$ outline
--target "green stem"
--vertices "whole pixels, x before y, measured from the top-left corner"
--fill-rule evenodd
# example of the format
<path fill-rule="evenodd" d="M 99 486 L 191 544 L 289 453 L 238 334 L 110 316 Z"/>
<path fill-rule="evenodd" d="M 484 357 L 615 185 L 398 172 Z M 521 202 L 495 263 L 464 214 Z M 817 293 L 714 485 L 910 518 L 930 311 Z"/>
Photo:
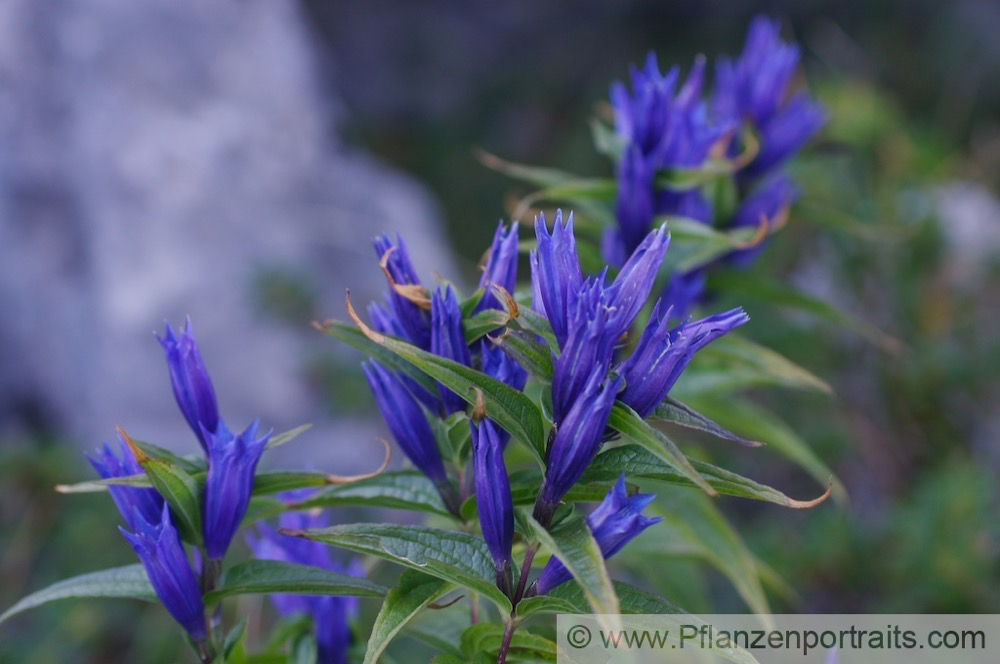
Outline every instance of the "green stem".
<path fill-rule="evenodd" d="M 513 634 L 517 626 L 515 619 L 511 618 L 506 622 L 502 642 L 498 653 L 497 664 L 505 664 L 511 643 Z"/>

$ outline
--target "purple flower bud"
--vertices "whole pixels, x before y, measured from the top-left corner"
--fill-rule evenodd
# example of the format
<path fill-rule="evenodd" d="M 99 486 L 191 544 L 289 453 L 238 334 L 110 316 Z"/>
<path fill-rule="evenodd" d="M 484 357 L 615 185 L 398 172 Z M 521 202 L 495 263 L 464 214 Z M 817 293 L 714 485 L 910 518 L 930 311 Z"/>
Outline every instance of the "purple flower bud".
<path fill-rule="evenodd" d="M 478 424 L 470 422 L 472 437 L 474 482 L 478 513 L 483 535 L 493 559 L 499 579 L 510 572 L 514 528 L 513 505 L 509 480 L 503 457 L 503 449 L 497 427 L 487 418 Z"/>
<path fill-rule="evenodd" d="M 462 324 L 462 316 L 457 299 L 452 288 L 448 286 L 443 292 L 439 287 L 433 294 L 431 298 L 432 325 L 431 330 L 431 352 L 466 366 L 471 366 L 471 356 L 465 340 Z M 445 415 L 466 409 L 466 401 L 449 389 L 439 383 L 438 390 L 445 407 Z"/>
<path fill-rule="evenodd" d="M 406 341 L 407 336 L 395 315 L 388 294 L 384 305 L 374 302 L 368 304 L 368 313 L 374 329 L 383 334 L 398 337 Z M 441 413 L 444 407 L 438 394 L 430 392 L 412 378 L 404 374 L 398 374 L 399 379 L 404 383 L 407 390 L 422 404 L 434 413 Z"/>
<path fill-rule="evenodd" d="M 168 505 L 164 504 L 160 516 L 151 523 L 136 509 L 130 523 L 135 533 L 119 528 L 142 562 L 152 587 L 167 610 L 195 641 L 203 641 L 207 636 L 203 603 L 198 582 L 180 541 L 176 530 L 171 523 Z"/>
<path fill-rule="evenodd" d="M 117 508 L 130 529 L 136 532 L 135 514 L 139 514 L 147 523 L 158 522 L 165 501 L 155 489 L 110 485 L 108 490 Z M 117 477 L 125 477 L 144 473 L 127 447 L 124 441 L 119 437 L 121 456 L 120 460 L 107 443 L 98 449 L 95 456 L 86 455 L 90 463 L 102 479 Z"/>
<path fill-rule="evenodd" d="M 613 284 L 606 290 L 610 305 L 618 309 L 617 322 L 617 336 L 626 332 L 644 305 L 651 291 L 670 240 L 664 225 L 656 230 L 649 232 L 622 267 Z"/>
<path fill-rule="evenodd" d="M 827 122 L 829 116 L 822 107 L 810 99 L 807 94 L 800 92 L 793 97 L 767 124 L 761 127 L 761 149 L 757 156 L 739 175 L 745 177 L 758 177 L 774 169 L 802 148 Z"/>
<path fill-rule="evenodd" d="M 560 345 L 564 344 L 568 335 L 569 318 L 576 295 L 583 283 L 573 232 L 572 212 L 568 217 L 566 223 L 562 223 L 562 210 L 556 212 L 551 236 L 545 224 L 544 214 L 535 219 L 535 231 L 538 247 L 530 253 L 534 309 L 546 316 Z"/>
<path fill-rule="evenodd" d="M 349 628 L 349 617 L 358 612 L 358 598 L 343 596 L 313 596 L 282 594 L 271 594 L 270 598 L 279 614 L 286 617 L 298 613 L 303 613 L 311 617 L 318 648 L 318 662 L 325 664 L 347 663 L 347 652 L 352 640 Z M 308 565 L 353 576 L 364 576 L 358 564 L 352 564 L 345 570 L 343 566 L 333 560 L 328 546 L 318 542 L 282 535 L 267 525 L 259 524 L 257 528 L 259 536 L 248 534 L 247 539 L 255 558 Z M 279 515 L 279 524 L 282 528 L 300 530 L 327 527 L 328 520 L 323 512 L 287 512 Z M 303 492 L 287 492 L 279 497 L 287 500 L 292 499 L 289 494 L 299 494 Z"/>
<path fill-rule="evenodd" d="M 599 546 L 604 558 L 608 559 L 648 527 L 662 520 L 662 517 L 648 518 L 640 513 L 656 496 L 637 494 L 631 497 L 626 496 L 625 478 L 623 474 L 601 503 L 587 518 L 587 524 Z M 571 574 L 557 558 L 551 558 L 534 584 L 534 594 L 543 595 L 571 578 Z"/>
<path fill-rule="evenodd" d="M 557 430 L 548 450 L 545 478 L 539 501 L 543 512 L 554 508 L 566 493 L 576 482 L 599 450 L 615 398 L 622 385 L 621 377 L 604 382 L 607 367 L 600 365 L 594 367 L 582 391 L 573 403 L 567 414 L 559 421 Z"/>
<path fill-rule="evenodd" d="M 479 288 L 484 288 L 484 295 L 475 308 L 474 313 L 489 309 L 503 309 L 502 305 L 497 299 L 491 288 L 494 283 L 513 294 L 516 283 L 518 260 L 518 224 L 514 222 L 509 229 L 505 229 L 502 220 L 496 230 L 484 270 L 479 283 Z"/>
<path fill-rule="evenodd" d="M 217 561 L 222 559 L 247 510 L 253 485 L 256 468 L 270 436 L 270 432 L 257 439 L 258 422 L 254 421 L 241 433 L 237 435 L 227 432 L 222 435 L 206 434 L 209 440 L 209 465 L 204 492 L 202 526 L 206 554 L 210 560 Z"/>
<path fill-rule="evenodd" d="M 165 352 L 175 399 L 189 425 L 197 437 L 204 451 L 208 454 L 208 445 L 204 432 L 214 433 L 221 428 L 226 429 L 219 415 L 214 389 L 193 336 L 191 321 L 187 319 L 184 331 L 178 339 L 168 322 L 166 325 L 164 337 L 158 338 Z"/>
<path fill-rule="evenodd" d="M 615 212 L 618 225 L 619 237 L 622 243 L 621 254 L 626 254 L 640 243 L 647 233 L 654 216 L 654 190 L 653 185 L 654 167 L 642 153 L 639 145 L 633 143 L 627 146 L 617 166 L 616 177 L 618 185 Z"/>
<path fill-rule="evenodd" d="M 632 355 L 618 367 L 618 372 L 625 380 L 625 388 L 618 398 L 643 417 L 651 413 L 666 396 L 690 361 L 695 353 L 709 343 L 748 321 L 749 317 L 740 309 L 735 309 L 700 320 L 681 324 L 669 329 L 670 310 L 662 310 L 662 301 L 658 303 Z"/>
<path fill-rule="evenodd" d="M 393 309 L 401 329 L 405 331 L 405 338 L 422 349 L 429 351 L 431 340 L 430 318 L 427 311 L 399 293 L 395 289 L 391 289 L 389 294 Z M 388 236 L 382 235 L 375 238 L 374 245 L 379 260 L 385 262 L 385 268 L 392 283 L 398 286 L 419 286 L 420 282 L 401 237 L 397 233 L 397 244 L 393 245 Z"/>
<path fill-rule="evenodd" d="M 440 487 L 447 483 L 443 462 L 432 430 L 422 409 L 400 380 L 397 374 L 387 370 L 374 360 L 370 360 L 362 365 L 365 374 L 377 404 L 389 429 L 399 446 L 414 465 Z"/>

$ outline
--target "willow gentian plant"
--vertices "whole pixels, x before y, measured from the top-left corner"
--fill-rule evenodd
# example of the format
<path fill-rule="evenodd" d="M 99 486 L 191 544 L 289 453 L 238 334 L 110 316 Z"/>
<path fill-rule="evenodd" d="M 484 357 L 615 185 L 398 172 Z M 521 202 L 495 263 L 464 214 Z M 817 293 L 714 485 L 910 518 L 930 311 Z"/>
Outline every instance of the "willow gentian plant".
<path fill-rule="evenodd" d="M 690 489 L 710 498 L 725 494 L 801 509 L 825 500 L 802 501 L 685 452 L 660 422 L 754 448 L 754 431 L 778 431 L 738 393 L 747 386 L 772 385 L 826 389 L 823 382 L 779 355 L 737 336 L 750 319 L 743 309 L 710 310 L 699 282 L 717 264 L 743 264 L 796 196 L 780 168 L 822 124 L 824 114 L 807 96 L 787 94 L 799 54 L 778 39 L 775 23 L 755 21 L 742 57 L 718 63 L 713 94 L 702 97 L 705 61 L 700 59 L 678 91 L 678 69 L 661 76 L 654 57 L 633 73 L 632 88 L 614 85 L 615 130 L 597 135 L 617 163 L 611 198 L 585 196 L 578 214 L 537 214 L 526 240 L 518 223 L 498 225 L 476 289 L 464 292 L 457 282 L 422 283 L 402 237 L 378 236 L 371 266 L 386 277 L 386 294 L 359 314 L 347 293 L 347 320 L 316 323 L 318 330 L 361 351 L 360 365 L 387 430 L 403 458 L 402 467 L 350 477 L 314 470 L 263 471 L 265 451 L 293 439 L 304 427 L 274 436 L 253 422 L 235 434 L 220 415 L 215 390 L 189 324 L 178 334 L 168 325 L 162 337 L 172 392 L 201 452 L 184 456 L 119 432 L 117 449 L 105 444 L 88 458 L 100 479 L 60 488 L 64 491 L 107 491 L 121 516 L 123 540 L 138 556 L 138 563 L 76 577 L 30 595 L 0 615 L 0 622 L 38 604 L 69 597 L 129 597 L 159 602 L 180 626 L 201 662 L 378 662 L 400 635 L 423 641 L 437 663 L 555 658 L 548 617 L 555 613 L 675 613 L 681 610 L 654 590 L 612 577 L 641 578 L 642 566 L 629 559 L 630 541 L 653 536 L 666 515 L 686 533 L 713 532 L 712 545 L 738 546 L 738 538 L 707 499 L 696 512 L 655 495 Z M 245 618 L 222 606 L 229 597 L 250 594 L 270 595 L 275 637 L 247 639 Z M 754 567 L 735 569 L 717 562 L 753 610 L 767 610 Z M 602 264 L 582 265 L 577 243 L 581 216 L 592 239 L 593 221 L 605 222 Z M 827 470 L 792 434 L 783 433 L 781 449 L 820 476 Z M 394 518 L 357 522 L 344 510 L 335 521 L 327 508 L 356 507 L 395 509 Z M 381 600 L 373 625 L 362 625 L 357 597 Z M 530 272 L 518 282 L 518 264 L 525 253 Z M 419 629 L 420 620 L 438 621 L 440 629 Z M 679 259 L 677 253 L 675 234 L 684 236 Z"/>

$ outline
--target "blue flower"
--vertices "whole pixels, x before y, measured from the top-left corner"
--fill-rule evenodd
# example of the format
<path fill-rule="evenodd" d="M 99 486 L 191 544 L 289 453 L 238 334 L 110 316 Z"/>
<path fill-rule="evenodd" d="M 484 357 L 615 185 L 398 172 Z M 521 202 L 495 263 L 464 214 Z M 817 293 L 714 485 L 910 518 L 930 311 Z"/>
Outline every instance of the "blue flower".
<path fill-rule="evenodd" d="M 547 451 L 545 478 L 536 507 L 536 516 L 548 517 L 562 498 L 576 482 L 599 450 L 615 398 L 623 385 L 620 377 L 605 381 L 606 368 L 603 364 L 593 368 L 583 389 L 563 418 L 556 423 L 555 434 Z"/>
<path fill-rule="evenodd" d="M 802 147 L 826 122 L 827 116 L 824 110 L 802 91 L 789 98 L 789 91 L 800 57 L 799 48 L 781 41 L 779 23 L 765 17 L 757 17 L 751 22 L 743 52 L 735 63 L 722 58 L 717 65 L 716 80 L 712 98 L 712 114 L 720 121 L 751 122 L 759 134 L 761 147 L 755 159 L 739 174 L 741 179 L 756 178 L 775 168 Z M 738 141 L 730 145 L 730 155 L 739 150 Z"/>
<path fill-rule="evenodd" d="M 387 370 L 374 360 L 368 360 L 362 366 L 376 402 L 391 433 L 400 447 L 413 464 L 440 488 L 447 485 L 447 478 L 441 456 L 432 430 L 424 412 L 400 380 L 397 374 Z"/>
<path fill-rule="evenodd" d="M 167 322 L 164 337 L 158 338 L 165 352 L 175 399 L 189 425 L 197 437 L 204 451 L 208 453 L 206 433 L 213 434 L 226 428 L 219 414 L 213 385 L 202 360 L 196 343 L 193 336 L 191 321 L 187 319 L 183 333 L 178 338 Z"/>
<path fill-rule="evenodd" d="M 518 223 L 512 224 L 509 229 L 505 229 L 502 220 L 497 227 L 478 287 L 485 290 L 482 298 L 475 308 L 473 314 L 488 309 L 497 309 L 501 311 L 504 307 L 497 299 L 491 288 L 494 284 L 503 288 L 509 293 L 513 293 L 516 283 L 518 260 Z"/>
<path fill-rule="evenodd" d="M 685 272 L 676 272 L 671 275 L 661 295 L 661 301 L 665 309 L 669 309 L 671 318 L 675 320 L 683 320 L 687 318 L 693 308 L 698 305 L 706 288 L 707 276 L 707 269 L 703 267 Z"/>
<path fill-rule="evenodd" d="M 577 294 L 583 282 L 573 231 L 572 212 L 568 217 L 564 226 L 561 210 L 556 213 L 551 236 L 548 232 L 543 213 L 535 221 L 535 231 L 538 247 L 530 253 L 531 274 L 533 293 L 533 308 L 547 317 L 560 347 L 564 344 L 569 332 L 569 316 Z"/>
<path fill-rule="evenodd" d="M 146 524 L 158 521 L 164 504 L 163 498 L 155 489 L 110 485 L 108 490 L 115 504 L 129 528 L 134 531 L 138 529 L 134 515 L 139 514 Z M 88 460 L 102 479 L 140 475 L 144 472 L 119 436 L 121 455 L 120 460 L 106 442 L 96 453 L 96 457 L 87 455 Z"/>
<path fill-rule="evenodd" d="M 358 598 L 343 596 L 313 596 L 285 594 L 271 594 L 270 599 L 280 614 L 287 617 L 299 613 L 309 615 L 313 623 L 313 631 L 317 644 L 319 664 L 339 664 L 347 662 L 347 654 L 352 638 L 349 627 L 349 617 L 358 611 Z M 247 539 L 255 558 L 308 565 L 331 571 L 357 576 L 362 575 L 359 565 L 353 564 L 346 569 L 332 558 L 329 547 L 319 542 L 282 535 L 266 524 L 259 524 L 257 537 L 248 533 Z M 284 529 L 301 530 L 327 527 L 329 523 L 324 514 L 318 511 L 304 512 L 287 512 L 279 515 L 279 526 Z M 301 492 L 284 492 L 280 497 L 285 500 L 302 498 Z"/>
<path fill-rule="evenodd" d="M 503 448 L 496 426 L 489 420 L 484 419 L 478 424 L 470 422 L 472 438 L 474 483 L 478 513 L 483 535 L 495 564 L 499 584 L 510 578 L 514 527 L 513 504 L 509 480 L 503 457 Z"/>
<path fill-rule="evenodd" d="M 223 435 L 208 434 L 209 444 L 209 467 L 204 491 L 202 525 L 206 554 L 210 560 L 217 561 L 222 559 L 247 510 L 253 486 L 256 468 L 270 436 L 270 432 L 257 439 L 258 422 L 254 421 L 242 433 L 235 435 L 227 432 Z"/>
<path fill-rule="evenodd" d="M 397 320 L 407 339 L 424 350 L 430 350 L 431 336 L 430 316 L 427 308 L 418 303 L 421 298 L 413 294 L 423 291 L 401 236 L 397 235 L 397 242 L 394 246 L 387 235 L 378 236 L 374 242 L 377 255 L 384 266 L 385 275 L 390 282 L 390 300 Z M 414 293 L 404 294 L 407 288 L 412 289 Z"/>
<path fill-rule="evenodd" d="M 587 518 L 587 524 L 599 546 L 604 558 L 608 559 L 648 527 L 662 520 L 662 517 L 650 518 L 645 517 L 640 513 L 656 496 L 637 494 L 631 497 L 626 495 L 625 478 L 623 474 L 601 503 Z M 571 574 L 558 559 L 552 558 L 543 569 L 528 595 L 543 595 L 571 578 Z"/>
<path fill-rule="evenodd" d="M 456 296 L 452 288 L 448 286 L 443 292 L 439 287 L 433 294 L 431 300 L 431 352 L 466 366 L 471 366 L 471 356 L 465 340 L 462 322 L 462 316 Z M 444 415 L 465 410 L 467 402 L 448 388 L 438 383 L 439 394 L 445 407 Z"/>
<path fill-rule="evenodd" d="M 670 311 L 662 308 L 659 301 L 633 353 L 616 369 L 625 381 L 625 388 L 618 398 L 643 417 L 651 413 L 666 396 L 696 352 L 711 342 L 735 328 L 748 322 L 749 318 L 741 309 L 735 309 L 696 321 L 683 323 L 668 329 Z"/>
<path fill-rule="evenodd" d="M 191 567 L 177 533 L 170 520 L 169 508 L 165 503 L 157 520 L 150 524 L 137 508 L 130 523 L 135 532 L 130 532 L 120 527 L 120 531 L 129 542 L 143 564 L 152 587 L 167 610 L 197 643 L 207 638 L 203 603 L 197 579 Z"/>

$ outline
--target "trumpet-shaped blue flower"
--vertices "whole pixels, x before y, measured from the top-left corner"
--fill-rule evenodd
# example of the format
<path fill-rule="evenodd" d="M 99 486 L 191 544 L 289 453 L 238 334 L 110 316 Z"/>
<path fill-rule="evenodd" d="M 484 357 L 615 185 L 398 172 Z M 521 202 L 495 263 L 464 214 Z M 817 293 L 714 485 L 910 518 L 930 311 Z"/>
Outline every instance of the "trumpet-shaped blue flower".
<path fill-rule="evenodd" d="M 134 531 L 138 530 L 134 515 L 139 514 L 146 523 L 158 522 L 164 503 L 162 496 L 154 489 L 109 485 L 108 490 L 115 504 L 129 528 Z M 87 455 L 88 460 L 102 479 L 140 475 L 144 472 L 138 464 L 123 440 L 119 437 L 121 457 L 117 456 L 107 443 L 97 450 L 96 456 Z"/>
<path fill-rule="evenodd" d="M 497 227 L 478 287 L 484 289 L 484 295 L 475 308 L 473 314 L 488 309 L 503 309 L 502 305 L 497 299 L 491 288 L 494 284 L 503 288 L 509 293 L 513 293 L 516 283 L 518 260 L 518 224 L 514 223 L 509 228 L 505 228 L 501 220 Z"/>
<path fill-rule="evenodd" d="M 464 336 L 461 313 L 457 299 L 452 289 L 449 285 L 443 292 L 440 288 L 434 292 L 431 298 L 431 313 L 432 323 L 431 350 L 434 354 L 450 359 L 466 366 L 471 366 L 471 356 Z M 439 383 L 438 388 L 442 402 L 444 403 L 446 415 L 466 409 L 466 401 L 449 389 Z"/>
<path fill-rule="evenodd" d="M 447 485 L 447 479 L 441 456 L 432 430 L 422 409 L 400 380 L 397 374 L 387 370 L 374 360 L 370 360 L 362 365 L 365 374 L 377 404 L 389 429 L 399 446 L 414 465 L 440 487 Z"/>
<path fill-rule="evenodd" d="M 399 290 L 411 287 L 422 288 L 401 236 L 397 235 L 397 241 L 394 246 L 388 236 L 382 235 L 375 238 L 374 245 L 379 259 L 382 263 L 391 287 L 390 298 L 395 316 L 407 339 L 424 350 L 429 350 L 431 342 L 431 325 L 429 313 L 416 302 L 414 297 L 409 297 Z"/>
<path fill-rule="evenodd" d="M 165 352 L 175 399 L 186 420 L 198 439 L 204 451 L 209 453 L 206 435 L 226 430 L 219 413 L 213 386 L 194 339 L 190 319 L 188 319 L 183 332 L 177 337 L 168 322 L 163 338 L 158 338 Z"/>
<path fill-rule="evenodd" d="M 514 527 L 513 504 L 509 480 L 503 457 L 503 446 L 496 426 L 487 418 L 477 424 L 470 421 L 473 453 L 473 467 L 476 501 L 482 532 L 494 562 L 500 584 L 510 578 Z"/>
<path fill-rule="evenodd" d="M 596 509 L 585 519 L 605 559 L 610 558 L 629 542 L 650 526 L 662 520 L 661 517 L 649 518 L 643 516 L 641 512 L 656 496 L 639 494 L 629 497 L 626 492 L 624 473 Z M 533 585 L 533 589 L 529 594 L 543 595 L 571 578 L 571 574 L 557 558 L 551 558 Z"/>
<path fill-rule="evenodd" d="M 318 664 L 341 664 L 348 662 L 347 653 L 352 640 L 348 619 L 358 611 L 358 598 L 343 596 L 313 596 L 285 594 L 273 594 L 269 597 L 280 615 L 289 616 L 299 613 L 308 615 L 312 619 L 318 654 Z M 282 535 L 269 526 L 260 523 L 257 536 L 248 533 L 247 539 L 255 558 L 307 565 L 360 577 L 362 572 L 356 563 L 345 568 L 332 558 L 329 546 L 318 542 Z M 323 512 L 287 512 L 279 515 L 279 526 L 284 529 L 301 530 L 328 527 L 328 521 Z M 304 498 L 301 491 L 283 493 L 280 497 L 287 500 Z"/>
<path fill-rule="evenodd" d="M 535 231 L 538 247 L 530 253 L 530 259 L 534 309 L 546 316 L 561 347 L 566 341 L 569 331 L 569 316 L 583 282 L 573 231 L 572 212 L 564 224 L 561 210 L 556 213 L 551 236 L 547 229 L 543 214 L 535 220 Z"/>
<path fill-rule="evenodd" d="M 618 372 L 625 380 L 625 388 L 618 398 L 643 417 L 651 413 L 666 396 L 696 352 L 711 342 L 748 321 L 748 316 L 740 309 L 735 309 L 693 322 L 688 322 L 669 328 L 670 311 L 662 309 L 662 301 L 658 303 L 633 353 L 618 368 Z"/>
<path fill-rule="evenodd" d="M 235 435 L 227 432 L 222 435 L 206 434 L 209 442 L 209 464 L 204 493 L 202 516 L 202 525 L 206 554 L 210 560 L 217 561 L 222 559 L 247 510 L 253 485 L 256 468 L 270 436 L 270 431 L 257 439 L 258 422 L 254 421 L 242 433 Z"/>
<path fill-rule="evenodd" d="M 615 398 L 622 386 L 622 379 L 618 377 L 605 381 L 607 370 L 604 364 L 594 367 L 580 393 L 574 401 L 565 416 L 556 423 L 556 432 L 547 453 L 545 477 L 535 514 L 542 515 L 549 514 L 579 478 L 599 450 Z"/>
<path fill-rule="evenodd" d="M 120 531 L 129 542 L 143 564 L 152 587 L 167 610 L 196 642 L 205 641 L 207 634 L 203 603 L 198 581 L 191 567 L 175 528 L 170 522 L 169 507 L 165 503 L 159 516 L 153 523 L 147 522 L 143 514 L 136 508 L 130 523 L 134 533 L 120 527 Z"/>

